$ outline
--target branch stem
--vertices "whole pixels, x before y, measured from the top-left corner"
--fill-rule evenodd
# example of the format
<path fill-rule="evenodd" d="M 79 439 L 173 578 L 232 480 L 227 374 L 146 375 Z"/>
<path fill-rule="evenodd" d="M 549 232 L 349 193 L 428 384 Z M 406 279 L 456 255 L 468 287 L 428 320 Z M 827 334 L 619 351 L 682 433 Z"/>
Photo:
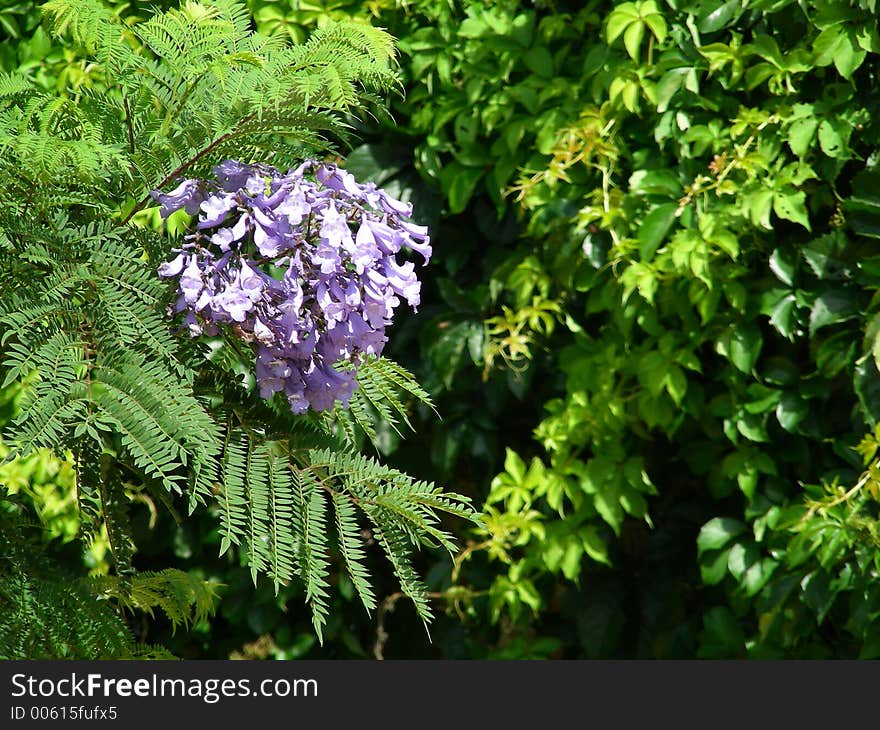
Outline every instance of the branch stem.
<path fill-rule="evenodd" d="M 190 167 L 212 152 L 219 146 L 230 139 L 234 138 L 240 131 L 241 126 L 255 117 L 258 112 L 254 112 L 241 119 L 234 129 L 218 137 L 169 174 L 152 189 L 161 189 L 181 175 Z M 142 210 L 152 199 L 148 192 L 134 207 L 122 221 L 122 225 L 128 224 L 135 214 Z"/>

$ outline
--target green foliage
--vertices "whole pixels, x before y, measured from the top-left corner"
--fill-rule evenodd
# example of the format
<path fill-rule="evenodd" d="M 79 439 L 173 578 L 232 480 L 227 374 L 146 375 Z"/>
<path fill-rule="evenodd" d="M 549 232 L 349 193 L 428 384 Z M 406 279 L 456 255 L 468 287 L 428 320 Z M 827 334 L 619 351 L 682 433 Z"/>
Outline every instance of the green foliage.
<path fill-rule="evenodd" d="M 252 358 L 226 333 L 212 343 L 185 342 L 171 330 L 165 311 L 171 293 L 154 272 L 175 244 L 171 232 L 151 226 L 150 192 L 185 176 L 203 176 L 222 159 L 257 160 L 286 168 L 345 139 L 353 116 L 373 108 L 396 83 L 390 35 L 365 23 L 328 23 L 297 45 L 254 32 L 246 6 L 233 0 L 191 1 L 145 18 L 113 11 L 97 0 L 52 0 L 42 6 L 43 17 L 56 42 L 99 70 L 79 88 L 38 83 L 27 65 L 0 74 L 0 168 L 9 181 L 0 194 L 0 270 L 8 285 L 1 299 L 4 386 L 21 389 L 17 412 L 4 437 L 17 464 L 46 448 L 72 460 L 81 531 L 93 543 L 106 535 L 115 574 L 95 578 L 61 602 L 53 585 L 25 585 L 53 622 L 96 594 L 112 602 L 116 611 L 164 612 L 172 627 L 202 622 L 214 608 L 215 584 L 178 571 L 138 569 L 131 517 L 134 504 L 165 505 L 172 516 L 205 508 L 219 515 L 222 555 L 234 546 L 246 557 L 254 583 L 265 573 L 277 591 L 295 576 L 301 580 L 319 639 L 329 614 L 330 526 L 329 502 L 333 504 L 342 562 L 368 610 L 376 606 L 356 512 L 361 512 L 423 621 L 432 617 L 409 552 L 420 545 L 452 549 L 451 535 L 439 527 L 440 512 L 471 519 L 468 501 L 353 453 L 365 436 L 376 441 L 379 429 L 407 422 L 411 398 L 430 405 L 430 398 L 405 369 L 383 358 L 364 365 L 363 387 L 349 412 L 338 411 L 332 418 L 294 417 L 283 402 L 265 403 L 240 372 L 253 370 Z M 97 606 L 69 636 L 52 634 L 51 643 L 32 650 L 40 654 L 119 655 L 131 648 L 122 639 L 104 649 L 98 640 L 122 625 L 115 613 Z M 24 581 L 18 565 L 11 581 Z M 26 637 L 16 653 L 28 651 Z M 25 636 L 41 634 L 36 625 Z"/>
<path fill-rule="evenodd" d="M 521 477 L 509 465 L 488 498 L 512 511 L 531 510 L 537 497 L 565 517 L 556 536 L 526 543 L 521 559 L 526 578 L 561 570 L 579 525 L 606 525 L 620 535 L 625 516 L 648 520 L 650 494 L 702 483 L 713 500 L 743 499 L 742 514 L 708 519 L 696 542 L 703 584 L 726 586 L 730 609 L 708 606 L 698 651 L 703 655 L 783 655 L 868 655 L 872 622 L 828 614 L 837 594 L 848 596 L 850 617 L 871 611 L 874 543 L 863 536 L 876 517 L 872 500 L 858 491 L 829 507 L 806 508 L 803 502 L 858 476 L 860 464 L 851 448 L 874 423 L 876 364 L 865 359 L 864 334 L 872 317 L 877 281 L 863 266 L 873 255 L 863 228 L 848 226 L 846 197 L 857 196 L 858 174 L 874 166 L 879 137 L 871 121 L 878 100 L 867 92 L 878 70 L 876 17 L 869 10 L 817 2 L 812 16 L 793 14 L 788 2 L 744 15 L 733 4 L 705 3 L 662 8 L 653 3 L 618 3 L 603 24 L 608 44 L 592 71 L 586 111 L 558 126 L 542 170 L 522 176 L 516 187 L 533 235 L 547 241 L 542 260 L 565 293 L 572 342 L 560 350 L 558 363 L 566 377 L 564 396 L 550 400 L 535 434 L 547 454 Z M 543 217 L 572 203 L 578 207 L 573 219 Z M 582 251 L 566 252 L 561 237 L 583 241 Z M 823 641 L 814 628 L 823 625 L 840 639 Z M 563 574 L 578 579 L 577 557 Z M 586 22 L 599 23 L 599 16 L 584 12 Z"/>
<path fill-rule="evenodd" d="M 0 506 L 0 547 L 3 555 L 0 570 L 0 654 L 3 659 L 123 659 L 174 658 L 166 650 L 136 642 L 131 628 L 122 620 L 121 608 L 152 614 L 154 608 L 159 607 L 174 624 L 186 624 L 203 619 L 212 612 L 216 593 L 211 585 L 180 571 L 169 570 L 162 573 L 141 573 L 124 584 L 115 576 L 88 578 L 69 573 L 59 565 L 59 546 L 40 541 L 40 529 L 23 520 L 21 506 L 4 501 Z"/>
<path fill-rule="evenodd" d="M 432 427 L 432 465 L 484 495 L 485 470 L 504 468 L 491 482 L 481 527 L 452 580 L 475 597 L 465 602 L 470 632 L 507 648 L 561 636 L 573 656 L 874 656 L 876 643 L 873 441 L 877 420 L 877 272 L 873 245 L 878 234 L 876 88 L 880 47 L 875 3 L 686 1 L 535 4 L 503 0 L 491 3 L 334 3 L 335 17 L 373 13 L 400 39 L 406 96 L 394 106 L 397 128 L 374 126 L 370 141 L 352 153 L 350 165 L 434 208 L 446 240 L 427 322 L 411 333 L 410 363 L 434 395 L 445 422 Z M 308 12 L 282 11 L 283 3 L 253 2 L 267 29 L 293 34 L 316 22 Z M 418 458 L 403 445 L 391 444 L 402 464 Z M 497 634 L 480 622 L 497 621 Z"/>
<path fill-rule="evenodd" d="M 21 432 L 45 444 L 41 423 L 64 434 L 84 408 L 103 445 L 97 453 L 78 451 L 77 462 L 122 475 L 125 498 L 207 507 L 166 532 L 142 530 L 136 544 L 205 569 L 226 584 L 221 611 L 189 636 L 162 636 L 182 656 L 318 657 L 312 630 L 288 608 L 305 597 L 330 656 L 425 656 L 419 624 L 391 611 L 404 591 L 425 616 L 434 608 L 432 655 L 450 657 L 874 657 L 878 655 L 877 535 L 880 324 L 875 243 L 880 234 L 877 6 L 873 0 L 740 2 L 722 0 L 429 2 L 248 0 L 254 25 L 265 40 L 206 47 L 184 8 L 168 18 L 189 42 L 181 86 L 163 86 L 160 28 L 144 24 L 137 7 L 100 11 L 90 26 L 70 16 L 69 39 L 50 41 L 33 13 L 0 13 L 9 40 L 1 42 L 3 126 L 16 132 L 0 158 L 28 175 L 8 197 L 0 251 L 39 241 L 15 262 L 16 276 L 38 284 L 9 310 L 31 310 L 41 330 L 7 337 L 4 356 L 20 374 L 43 419 L 21 421 Z M 254 397 L 248 356 L 220 337 L 207 352 L 182 344 L 155 325 L 164 294 L 125 274 L 144 296 L 124 297 L 98 245 L 79 248 L 74 240 L 137 242 L 134 261 L 145 279 L 167 249 L 167 238 L 120 224 L 126 217 L 157 230 L 155 212 L 138 208 L 146 192 L 190 159 L 195 172 L 229 148 L 273 157 L 282 165 L 325 135 L 343 140 L 344 121 L 363 142 L 348 154 L 346 168 L 415 203 L 438 244 L 423 285 L 421 314 L 401 322 L 388 351 L 417 377 L 384 359 L 368 366 L 351 410 L 300 420 Z M 168 423 L 138 419 L 131 437 L 120 427 L 137 413 L 112 390 L 80 395 L 87 369 L 101 384 L 148 360 L 164 372 L 139 385 L 143 405 L 166 378 L 180 406 Z M 328 72 L 317 49 L 284 52 L 314 58 L 318 66 L 285 97 L 268 60 L 288 43 L 334 42 L 340 24 L 362 61 Z M 401 96 L 392 98 L 391 119 L 349 116 L 393 84 L 386 36 L 364 37 L 373 22 L 399 39 Z M 437 511 L 457 515 L 458 500 L 436 504 L 434 487 L 402 472 L 436 479 L 483 503 L 481 525 L 435 522 Z M 101 488 L 78 481 L 83 526 L 101 535 Z M 448 542 L 451 533 L 466 541 L 451 565 L 413 548 Z M 173 427 L 155 464 L 138 457 L 137 443 Z M 30 211 L 51 222 L 59 205 L 81 237 L 60 238 L 68 223 L 27 227 Z M 84 64 L 76 45 L 94 47 L 111 29 L 104 63 Z M 37 356 L 68 391 L 55 393 L 30 371 Z M 386 551 L 403 591 L 388 582 L 373 558 Z M 259 129 L 240 124 L 246 103 L 262 107 Z M 89 235 L 92 207 L 117 225 Z M 395 468 L 346 454 L 368 446 Z M 126 100 L 136 121 L 137 153 L 130 153 Z M 362 620 L 363 607 L 376 610 L 376 631 Z M 207 32 L 236 26 L 228 13 Z M 419 440 L 402 441 L 403 426 L 416 428 Z M 279 533 L 274 514 L 295 516 Z M 253 588 L 253 570 L 271 576 Z M 47 128 L 64 134 L 36 143 Z M 109 199 L 82 190 L 117 190 Z"/>

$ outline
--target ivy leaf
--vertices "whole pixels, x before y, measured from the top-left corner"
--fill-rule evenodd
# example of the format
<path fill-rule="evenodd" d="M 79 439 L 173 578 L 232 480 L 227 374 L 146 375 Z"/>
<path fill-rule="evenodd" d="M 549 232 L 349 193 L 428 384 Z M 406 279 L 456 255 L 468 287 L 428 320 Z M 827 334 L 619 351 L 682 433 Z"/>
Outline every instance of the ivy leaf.
<path fill-rule="evenodd" d="M 767 230 L 771 230 L 770 217 L 774 200 L 774 193 L 772 190 L 761 189 L 745 194 L 742 199 L 743 212 L 754 225 L 761 227 Z"/>
<path fill-rule="evenodd" d="M 846 242 L 838 231 L 818 238 L 811 241 L 802 248 L 801 252 L 805 260 L 814 273 L 820 280 L 839 279 L 845 272 L 845 267 L 838 257 L 838 252 Z"/>
<path fill-rule="evenodd" d="M 769 260 L 769 264 L 770 268 L 779 280 L 788 286 L 793 286 L 797 260 L 796 254 L 790 248 L 782 249 L 778 248 L 773 251 Z"/>
<path fill-rule="evenodd" d="M 606 37 L 609 44 L 613 43 L 624 31 L 628 27 L 634 22 L 640 22 L 639 15 L 633 2 L 626 2 L 617 6 L 609 16 L 606 28 Z"/>
<path fill-rule="evenodd" d="M 849 199 L 845 200 L 843 205 L 848 226 L 855 232 L 860 235 L 873 238 L 880 238 L 880 183 L 880 173 L 873 171 L 862 171 L 853 178 L 852 185 L 853 194 Z"/>
<path fill-rule="evenodd" d="M 548 79 L 554 77 L 554 63 L 553 58 L 549 50 L 544 46 L 536 46 L 526 52 L 523 56 L 523 61 L 527 68 L 532 71 L 537 75 Z"/>
<path fill-rule="evenodd" d="M 676 218 L 677 203 L 665 203 L 654 208 L 646 215 L 638 231 L 639 249 L 641 260 L 646 263 L 651 260 L 673 224 Z"/>
<path fill-rule="evenodd" d="M 788 130 L 788 143 L 793 153 L 799 157 L 805 157 L 816 136 L 820 121 L 813 116 L 808 116 L 792 123 Z"/>
<path fill-rule="evenodd" d="M 802 191 L 793 191 L 795 192 L 783 193 L 778 192 L 773 194 L 773 210 L 779 217 L 799 224 L 803 226 L 808 230 L 811 230 L 809 219 L 805 205 L 806 194 Z"/>
<path fill-rule="evenodd" d="M 796 298 L 794 294 L 787 294 L 773 307 L 770 318 L 771 323 L 779 333 L 790 340 L 793 340 L 794 331 L 796 323 L 795 313 L 796 311 Z"/>
<path fill-rule="evenodd" d="M 743 13 L 745 9 L 744 3 L 740 0 L 729 0 L 702 17 L 697 23 L 697 27 L 700 32 L 710 34 L 718 31 L 729 26 L 736 22 Z"/>
<path fill-rule="evenodd" d="M 697 549 L 700 554 L 708 551 L 722 548 L 746 530 L 746 526 L 741 522 L 732 518 L 717 517 L 704 524 L 699 533 L 697 540 Z"/>
<path fill-rule="evenodd" d="M 818 137 L 821 149 L 828 156 L 834 158 L 848 158 L 850 155 L 845 137 L 841 132 L 838 125 L 826 119 L 821 122 L 818 127 Z"/>
<path fill-rule="evenodd" d="M 755 323 L 747 323 L 735 329 L 730 336 L 729 353 L 730 360 L 740 371 L 750 374 L 756 363 L 763 345 L 763 340 L 760 330 Z"/>
<path fill-rule="evenodd" d="M 457 162 L 452 162 L 442 170 L 440 175 L 442 188 L 449 201 L 450 213 L 457 214 L 464 211 L 474 192 L 477 182 L 483 177 L 483 169 L 479 167 L 473 167 L 465 166 Z"/>
<path fill-rule="evenodd" d="M 809 412 L 809 404 L 801 395 L 795 392 L 788 392 L 783 395 L 778 404 L 775 411 L 777 419 L 783 429 L 791 433 L 796 433 L 798 425 L 805 419 Z"/>
<path fill-rule="evenodd" d="M 873 427 L 880 421 L 880 372 L 871 354 L 866 354 L 857 361 L 854 369 L 853 384 L 863 413 L 867 422 Z"/>
<path fill-rule="evenodd" d="M 809 327 L 811 337 L 821 328 L 855 318 L 858 314 L 854 297 L 848 290 L 840 289 L 825 291 L 815 299 L 810 315 Z"/>
<path fill-rule="evenodd" d="M 591 525 L 581 528 L 578 532 L 584 550 L 590 558 L 597 562 L 610 566 L 611 564 L 607 554 L 607 546 L 600 536 L 596 527 Z"/>
<path fill-rule="evenodd" d="M 858 43 L 844 24 L 836 24 L 824 29 L 817 37 L 813 45 L 813 49 L 815 56 L 814 62 L 821 67 L 833 63 L 840 75 L 849 80 L 854 72 L 861 66 L 866 57 L 867 53 Z"/>
<path fill-rule="evenodd" d="M 641 22 L 633 22 L 626 30 L 623 37 L 624 41 L 624 45 L 628 53 L 633 60 L 638 61 L 639 49 L 644 36 L 645 25 Z"/>

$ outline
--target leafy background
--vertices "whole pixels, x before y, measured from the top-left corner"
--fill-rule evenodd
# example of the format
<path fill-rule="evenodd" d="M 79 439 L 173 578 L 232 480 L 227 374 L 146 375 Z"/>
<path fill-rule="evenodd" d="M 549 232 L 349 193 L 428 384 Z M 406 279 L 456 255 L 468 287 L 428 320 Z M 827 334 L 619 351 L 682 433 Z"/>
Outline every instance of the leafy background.
<path fill-rule="evenodd" d="M 416 565 L 427 578 L 436 614 L 430 640 L 377 554 L 368 556 L 381 606 L 368 620 L 346 575 L 339 573 L 321 648 L 297 587 L 257 584 L 236 551 L 220 557 L 216 523 L 203 513 L 177 522 L 140 504 L 133 512 L 139 570 L 175 568 L 220 583 L 218 608 L 183 630 L 159 615 L 130 618 L 137 638 L 186 658 L 409 657 L 477 658 L 734 657 L 874 658 L 880 656 L 878 420 L 880 416 L 880 176 L 876 170 L 880 140 L 880 48 L 876 0 L 664 0 L 569 2 L 386 0 L 307 2 L 250 0 L 255 28 L 301 40 L 329 19 L 354 19 L 388 29 L 398 42 L 402 93 L 370 123 L 355 123 L 352 148 L 341 150 L 348 170 L 414 202 L 417 218 L 431 226 L 436 255 L 426 270 L 420 312 L 402 319 L 391 334 L 390 352 L 432 394 L 440 419 L 427 408 L 411 414 L 416 433 L 403 440 L 391 427 L 378 434 L 382 458 L 416 477 L 437 481 L 483 505 L 483 526 L 454 525 L 463 550 L 452 560 L 439 552 L 421 552 Z M 101 540 L 75 550 L 77 517 L 69 464 L 49 454 L 2 466 L 3 485 L 33 507 L 69 569 L 99 575 L 108 569 Z M 48 91 L 88 88 L 102 81 L 71 49 L 47 36 L 34 3 L 23 2 L 0 9 L 0 70 L 23 69 Z M 147 3 L 112 3 L 114 11 L 130 19 L 145 16 Z M 12 418 L 17 393 L 3 392 L 1 419 Z"/>

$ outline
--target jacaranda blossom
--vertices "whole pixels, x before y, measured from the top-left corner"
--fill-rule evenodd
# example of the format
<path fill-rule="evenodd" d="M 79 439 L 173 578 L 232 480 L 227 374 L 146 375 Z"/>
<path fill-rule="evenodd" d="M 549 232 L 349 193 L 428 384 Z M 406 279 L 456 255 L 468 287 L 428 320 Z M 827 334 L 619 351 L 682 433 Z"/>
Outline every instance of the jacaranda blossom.
<path fill-rule="evenodd" d="M 158 267 L 159 277 L 178 279 L 178 298 L 170 311 L 184 314 L 184 327 L 193 336 L 216 334 L 222 324 L 256 351 L 256 376 L 263 398 L 282 391 L 294 413 L 332 409 L 338 400 L 345 406 L 357 385 L 357 368 L 365 356 L 380 354 L 387 340 L 385 331 L 402 299 L 415 310 L 420 301 L 420 285 L 413 261 L 397 259 L 404 249 L 418 253 L 426 264 L 432 256 L 428 229 L 411 222 L 412 206 L 393 198 L 372 183 L 359 184 L 351 174 L 332 164 L 309 160 L 285 174 L 265 165 L 246 165 L 230 159 L 215 167 L 213 180 L 184 180 L 171 192 L 152 191 L 164 218 L 182 208 L 199 219 L 174 258 Z"/>

